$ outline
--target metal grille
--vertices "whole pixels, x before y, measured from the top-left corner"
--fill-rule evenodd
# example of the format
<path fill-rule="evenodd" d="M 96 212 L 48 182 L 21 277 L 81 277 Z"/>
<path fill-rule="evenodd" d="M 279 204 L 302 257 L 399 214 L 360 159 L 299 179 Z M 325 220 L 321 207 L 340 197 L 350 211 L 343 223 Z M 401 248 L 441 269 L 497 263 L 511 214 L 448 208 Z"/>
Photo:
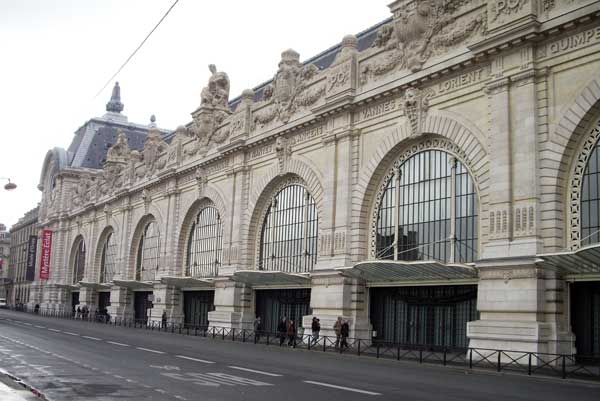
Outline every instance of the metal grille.
<path fill-rule="evenodd" d="M 313 313 L 310 307 L 310 299 L 311 289 L 280 289 L 278 290 L 256 290 L 256 316 L 261 318 L 264 331 L 273 333 L 277 332 L 277 326 L 279 321 L 282 317 L 286 317 L 288 321 L 293 320 L 295 324 L 296 328 L 302 326 L 302 317 Z"/>
<path fill-rule="evenodd" d="M 112 281 L 113 277 L 115 273 L 117 252 L 117 245 L 112 232 L 108 234 L 103 246 L 101 258 L 100 273 L 100 283 L 106 283 Z"/>
<path fill-rule="evenodd" d="M 443 151 L 431 150 L 416 154 L 404 162 L 393 174 L 386 185 L 378 211 L 376 230 L 376 258 L 403 260 L 438 260 L 446 262 L 470 262 L 477 258 L 478 228 L 477 212 L 478 208 L 477 197 L 473 182 L 464 166 L 450 155 Z"/>
<path fill-rule="evenodd" d="M 157 223 L 153 221 L 146 225 L 138 246 L 136 270 L 136 280 L 140 281 L 149 281 L 154 280 L 156 272 L 159 268 L 160 250 L 160 235 Z"/>
<path fill-rule="evenodd" d="M 467 322 L 477 319 L 476 298 L 477 291 L 476 286 L 433 286 L 427 287 L 371 288 L 371 322 L 377 334 L 376 341 L 388 343 L 395 343 L 441 347 L 465 348 L 469 345 L 466 330 Z"/>
<path fill-rule="evenodd" d="M 261 236 L 261 244 L 259 265 L 260 269 L 295 273 L 312 271 L 317 258 L 317 244 L 318 226 L 315 200 L 302 185 L 290 185 L 279 191 L 272 201 L 264 221 Z"/>
<path fill-rule="evenodd" d="M 183 293 L 184 295 L 184 323 L 186 327 L 194 327 L 205 328 L 209 326 L 208 316 L 208 312 L 214 310 L 214 291 L 193 291 L 189 292 L 187 291 Z"/>
<path fill-rule="evenodd" d="M 197 277 L 216 277 L 222 260 L 222 227 L 220 215 L 215 207 L 204 207 L 198 214 L 192 226 L 188 242 L 186 269 L 186 276 Z"/>
<path fill-rule="evenodd" d="M 583 246 L 600 242 L 600 150 L 600 142 L 597 142 L 590 156 L 583 176 L 581 200 L 581 245 Z"/>
<path fill-rule="evenodd" d="M 77 246 L 75 253 L 73 268 L 73 284 L 76 284 L 83 280 L 84 276 L 85 264 L 85 259 L 86 251 L 84 239 L 80 239 Z"/>

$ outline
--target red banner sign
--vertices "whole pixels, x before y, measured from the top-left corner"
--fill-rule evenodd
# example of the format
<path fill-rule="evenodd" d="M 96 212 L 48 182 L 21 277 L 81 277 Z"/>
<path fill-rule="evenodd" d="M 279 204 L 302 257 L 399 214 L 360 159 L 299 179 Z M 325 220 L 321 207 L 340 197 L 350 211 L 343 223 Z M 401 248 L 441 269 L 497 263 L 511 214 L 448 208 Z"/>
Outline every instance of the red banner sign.
<path fill-rule="evenodd" d="M 40 270 L 40 280 L 49 280 L 50 270 L 51 253 L 52 245 L 52 238 L 53 232 L 50 230 L 43 230 L 42 235 L 41 255 Z"/>

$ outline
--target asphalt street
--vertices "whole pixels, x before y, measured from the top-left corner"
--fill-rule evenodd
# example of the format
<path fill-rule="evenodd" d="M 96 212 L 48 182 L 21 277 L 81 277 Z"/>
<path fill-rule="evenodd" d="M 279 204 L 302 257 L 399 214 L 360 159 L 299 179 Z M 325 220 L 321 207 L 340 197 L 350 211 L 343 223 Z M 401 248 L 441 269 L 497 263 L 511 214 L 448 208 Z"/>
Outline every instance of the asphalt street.
<path fill-rule="evenodd" d="M 600 399 L 600 385 L 577 382 L 465 371 L 460 369 L 318 352 L 194 337 L 100 325 L 78 321 L 54 319 L 3 310 L 0 314 L 0 366 L 44 393 L 52 401 L 83 400 L 278 400 L 424 400 L 472 401 L 503 400 L 583 401 Z"/>

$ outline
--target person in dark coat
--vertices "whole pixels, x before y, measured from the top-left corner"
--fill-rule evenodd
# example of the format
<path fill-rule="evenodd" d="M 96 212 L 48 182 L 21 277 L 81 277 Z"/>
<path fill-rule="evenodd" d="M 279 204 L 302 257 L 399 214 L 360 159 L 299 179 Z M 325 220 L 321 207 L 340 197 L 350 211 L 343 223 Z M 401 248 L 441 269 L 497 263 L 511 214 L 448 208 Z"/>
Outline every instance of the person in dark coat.
<path fill-rule="evenodd" d="M 260 337 L 262 332 L 262 324 L 260 316 L 258 318 L 257 316 L 254 322 L 253 321 L 254 336 L 255 334 L 254 342 L 257 343 L 260 341 Z"/>
<path fill-rule="evenodd" d="M 288 340 L 288 346 L 290 346 L 294 345 L 296 333 L 296 328 L 293 320 L 290 320 L 289 323 L 287 330 Z"/>
<path fill-rule="evenodd" d="M 312 345 L 316 345 L 319 339 L 320 327 L 320 321 L 315 315 L 312 320 L 311 326 L 312 334 Z"/>
<path fill-rule="evenodd" d="M 349 348 L 348 346 L 347 339 L 349 336 L 349 325 L 347 320 L 344 320 L 341 327 L 341 348 Z"/>
<path fill-rule="evenodd" d="M 278 324 L 277 329 L 280 341 L 280 346 L 282 345 L 285 340 L 287 333 L 287 321 L 286 317 L 282 317 Z"/>
<path fill-rule="evenodd" d="M 162 329 L 166 330 L 167 328 L 167 313 L 165 309 L 162 314 L 161 321 Z"/>

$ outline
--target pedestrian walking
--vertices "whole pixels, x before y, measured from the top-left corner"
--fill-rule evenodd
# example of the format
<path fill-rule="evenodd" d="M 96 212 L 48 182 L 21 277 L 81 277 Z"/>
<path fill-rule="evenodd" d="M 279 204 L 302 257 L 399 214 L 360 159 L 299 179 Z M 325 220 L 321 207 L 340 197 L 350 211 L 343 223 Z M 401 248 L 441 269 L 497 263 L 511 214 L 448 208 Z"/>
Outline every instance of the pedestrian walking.
<path fill-rule="evenodd" d="M 76 319 L 80 319 L 81 315 L 81 308 L 79 305 L 76 310 Z"/>
<path fill-rule="evenodd" d="M 313 316 L 312 323 L 311 322 L 312 338 L 312 345 L 316 345 L 319 339 L 320 328 L 320 321 L 317 317 Z"/>
<path fill-rule="evenodd" d="M 288 340 L 288 346 L 293 346 L 295 342 L 296 332 L 296 328 L 293 320 L 290 320 L 289 323 L 287 330 Z"/>
<path fill-rule="evenodd" d="M 163 330 L 166 330 L 167 328 L 167 313 L 165 309 L 162 314 L 161 321 L 161 325 Z"/>
<path fill-rule="evenodd" d="M 344 320 L 341 326 L 341 342 L 340 346 L 342 349 L 345 348 L 349 348 L 347 341 L 347 339 L 349 336 L 349 325 L 347 320 Z"/>
<path fill-rule="evenodd" d="M 336 341 L 335 346 L 336 350 L 339 347 L 340 343 L 341 335 L 342 321 L 342 317 L 340 316 L 339 315 L 335 323 L 334 324 L 333 329 L 335 333 L 336 337 Z"/>
<path fill-rule="evenodd" d="M 282 346 L 282 345 L 285 340 L 287 333 L 287 320 L 285 316 L 284 316 L 279 321 L 277 329 L 280 342 L 280 346 Z"/>
<path fill-rule="evenodd" d="M 260 316 L 257 316 L 253 323 L 254 333 L 255 337 L 254 338 L 254 342 L 257 343 L 260 341 L 260 338 L 262 330 L 262 324 Z"/>

